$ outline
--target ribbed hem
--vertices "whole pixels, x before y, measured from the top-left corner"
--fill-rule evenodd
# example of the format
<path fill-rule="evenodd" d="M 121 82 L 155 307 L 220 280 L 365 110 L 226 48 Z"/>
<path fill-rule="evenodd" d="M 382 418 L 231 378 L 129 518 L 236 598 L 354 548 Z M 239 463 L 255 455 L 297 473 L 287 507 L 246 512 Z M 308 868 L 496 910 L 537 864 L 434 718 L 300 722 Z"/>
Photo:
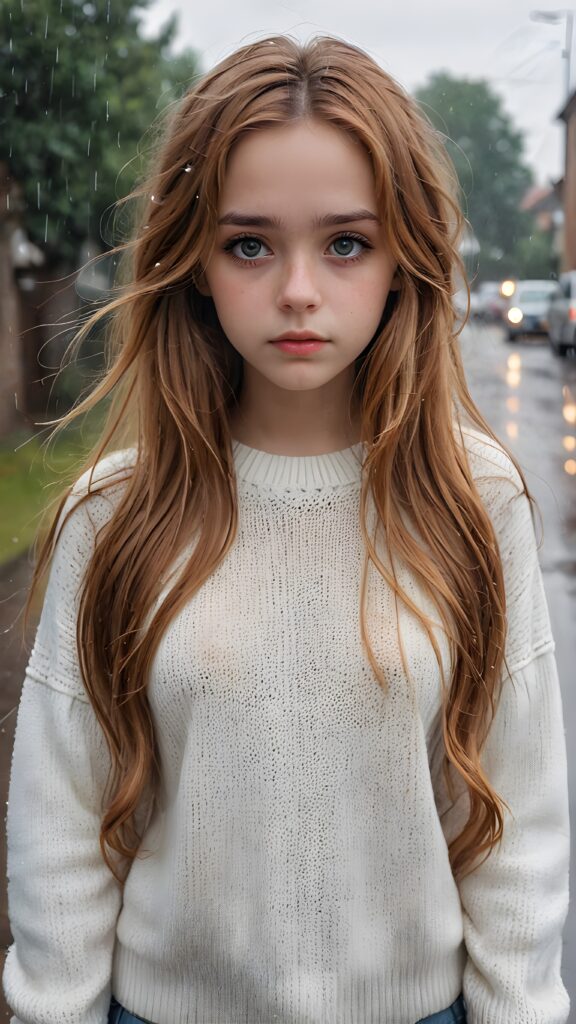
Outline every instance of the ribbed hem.
<path fill-rule="evenodd" d="M 117 1000 L 129 1011 L 157 1024 L 384 1024 L 409 1024 L 451 1005 L 461 992 L 465 955 L 462 947 L 449 959 L 428 961 L 424 967 L 409 963 L 405 970 L 377 975 L 335 976 L 328 971 L 317 978 L 304 970 L 290 977 L 262 968 L 250 979 L 245 971 L 235 977 L 231 973 L 229 964 L 222 964 L 221 977 L 209 977 L 195 973 L 192 964 L 186 974 L 169 974 L 166 967 L 149 963 L 123 947 L 117 946 L 114 959 L 112 991 Z M 217 963 L 211 967 L 217 974 Z"/>
<path fill-rule="evenodd" d="M 361 481 L 363 450 L 362 442 L 343 450 L 312 456 L 290 456 L 274 454 L 247 446 L 233 438 L 232 444 L 236 473 L 239 478 L 255 485 L 274 490 L 312 490 L 343 485 Z"/>

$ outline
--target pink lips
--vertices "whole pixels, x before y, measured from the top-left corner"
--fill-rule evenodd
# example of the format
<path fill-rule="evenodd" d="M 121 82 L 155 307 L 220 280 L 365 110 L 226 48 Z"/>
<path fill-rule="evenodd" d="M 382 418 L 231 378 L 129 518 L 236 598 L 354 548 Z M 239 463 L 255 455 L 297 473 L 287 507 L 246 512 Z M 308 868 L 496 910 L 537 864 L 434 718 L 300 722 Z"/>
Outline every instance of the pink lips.
<path fill-rule="evenodd" d="M 286 332 L 271 341 L 275 346 L 287 352 L 302 355 L 314 352 L 320 349 L 328 341 L 312 331 L 301 330 L 303 331 L 296 331 Z"/>
<path fill-rule="evenodd" d="M 274 346 L 288 352 L 303 355 L 317 351 L 328 342 L 311 340 L 295 341 L 285 340 L 287 341 L 273 342 Z"/>

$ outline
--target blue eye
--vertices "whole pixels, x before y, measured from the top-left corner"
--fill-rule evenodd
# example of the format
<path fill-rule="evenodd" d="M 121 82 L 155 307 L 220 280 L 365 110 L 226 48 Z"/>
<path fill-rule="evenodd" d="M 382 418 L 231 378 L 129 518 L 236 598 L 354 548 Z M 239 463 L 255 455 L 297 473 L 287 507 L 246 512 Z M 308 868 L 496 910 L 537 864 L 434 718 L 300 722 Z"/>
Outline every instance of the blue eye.
<path fill-rule="evenodd" d="M 267 249 L 264 243 L 259 239 L 253 236 L 241 236 L 243 237 L 230 239 L 224 247 L 225 251 L 230 252 L 235 258 L 245 262 L 252 262 L 263 255 L 269 254 L 261 251 L 263 247 Z"/>
<path fill-rule="evenodd" d="M 336 250 L 335 255 L 352 261 L 360 257 L 367 249 L 371 248 L 370 244 L 360 236 L 349 233 L 345 233 L 340 236 L 330 244 Z"/>

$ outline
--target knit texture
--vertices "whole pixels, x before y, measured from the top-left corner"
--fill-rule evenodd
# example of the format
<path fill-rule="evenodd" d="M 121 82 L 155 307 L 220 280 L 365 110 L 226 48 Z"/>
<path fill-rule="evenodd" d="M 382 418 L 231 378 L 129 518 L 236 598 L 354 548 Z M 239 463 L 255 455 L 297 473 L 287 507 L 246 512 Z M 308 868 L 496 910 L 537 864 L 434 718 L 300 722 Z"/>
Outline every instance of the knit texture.
<path fill-rule="evenodd" d="M 506 650 L 510 671 L 482 759 L 489 780 L 509 805 L 503 840 L 484 864 L 457 887 L 450 869 L 446 844 L 466 819 L 467 790 L 450 804 L 441 772 L 440 677 L 434 652 L 418 619 L 399 604 L 375 567 L 370 567 L 367 622 L 371 644 L 388 681 L 388 693 L 376 681 L 361 642 L 359 610 L 363 546 L 359 523 L 362 446 L 308 458 L 274 455 L 233 442 L 239 501 L 239 532 L 229 555 L 167 629 L 157 650 L 148 686 L 163 769 L 162 803 L 142 842 L 146 855 L 133 862 L 123 896 L 101 857 L 99 846 L 100 802 L 109 764 L 108 749 L 82 684 L 76 648 L 77 596 L 98 529 L 108 520 L 134 453 L 118 453 L 99 463 L 94 479 L 117 473 L 116 486 L 74 509 L 58 544 L 19 706 L 7 814 L 9 910 L 13 938 L 2 981 L 16 1024 L 106 1024 L 111 993 L 130 1011 L 160 1024 L 411 1024 L 450 1005 L 463 990 L 470 1024 L 566 1024 L 570 1003 L 560 975 L 562 932 L 568 908 L 569 831 L 566 752 L 562 704 L 550 626 L 529 506 L 515 469 L 502 448 L 472 429 L 465 438 L 470 466 L 495 528 L 504 565 L 509 626 Z M 401 564 L 398 579 L 421 609 L 438 622 L 438 611 Z M 449 648 L 440 628 L 436 636 L 449 673 Z M 84 477 L 67 503 L 72 509 L 87 485 Z M 410 678 L 403 669 L 397 631 L 401 632 Z"/>

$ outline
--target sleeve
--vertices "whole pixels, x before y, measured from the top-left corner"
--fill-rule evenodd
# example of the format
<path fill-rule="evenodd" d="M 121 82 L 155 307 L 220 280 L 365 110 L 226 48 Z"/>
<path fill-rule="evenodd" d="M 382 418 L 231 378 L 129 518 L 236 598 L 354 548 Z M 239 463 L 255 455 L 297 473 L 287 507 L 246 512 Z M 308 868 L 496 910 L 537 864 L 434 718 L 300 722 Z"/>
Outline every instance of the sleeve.
<path fill-rule="evenodd" d="M 562 934 L 568 910 L 570 837 L 567 762 L 562 702 L 553 641 L 529 503 L 515 469 L 509 461 L 507 477 L 478 486 L 493 522 L 504 567 L 508 628 L 506 652 L 510 674 L 504 669 L 501 696 L 481 758 L 484 770 L 496 792 L 509 804 L 511 814 L 504 808 L 504 836 L 484 862 L 459 883 L 467 959 L 462 980 L 468 1024 L 567 1024 L 571 1002 L 561 979 Z M 448 842 L 459 832 L 468 815 L 467 791 L 459 783 L 460 795 L 440 820 Z"/>
<path fill-rule="evenodd" d="M 110 764 L 108 746 L 81 682 L 76 643 L 76 620 L 79 592 L 94 539 L 94 511 L 103 511 L 108 499 L 98 495 L 76 508 L 60 534 L 52 562 L 42 612 L 19 703 L 11 768 L 6 824 L 7 836 L 8 910 L 13 942 L 8 951 L 3 973 L 3 990 L 14 1015 L 10 1024 L 106 1024 L 110 1000 L 112 963 L 116 921 L 121 907 L 121 889 L 102 857 L 99 844 L 101 803 Z M 64 512 L 75 502 L 70 497 Z"/>

